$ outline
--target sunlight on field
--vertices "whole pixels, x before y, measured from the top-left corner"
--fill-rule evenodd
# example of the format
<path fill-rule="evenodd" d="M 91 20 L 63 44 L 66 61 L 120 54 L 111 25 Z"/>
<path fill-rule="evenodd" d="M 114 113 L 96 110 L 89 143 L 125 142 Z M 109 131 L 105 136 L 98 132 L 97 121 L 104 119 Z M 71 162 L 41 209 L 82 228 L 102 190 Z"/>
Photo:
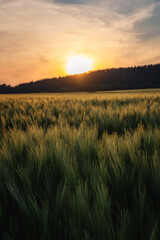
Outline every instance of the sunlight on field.
<path fill-rule="evenodd" d="M 53 235 L 57 239 L 110 239 L 125 239 L 129 240 L 142 239 L 159 239 L 160 231 L 158 227 L 160 223 L 160 215 L 159 208 L 160 196 L 159 192 L 160 178 L 160 90 L 151 90 L 121 91 L 114 92 L 38 94 L 0 95 L 0 203 L 0 239 L 53 239 Z"/>
<path fill-rule="evenodd" d="M 15 98 L 22 98 L 26 97 L 33 98 L 33 97 L 40 98 L 47 98 L 54 97 L 52 98 L 58 97 L 62 98 L 63 97 L 72 99 L 73 98 L 80 98 L 84 99 L 91 98 L 99 98 L 97 99 L 104 98 L 127 98 L 140 97 L 158 96 L 160 95 L 160 89 L 146 89 L 142 90 L 129 90 L 111 91 L 92 92 L 79 92 L 53 93 L 41 93 L 23 94 L 0 94 L 0 98 L 8 97 L 10 98 L 14 97 Z"/>

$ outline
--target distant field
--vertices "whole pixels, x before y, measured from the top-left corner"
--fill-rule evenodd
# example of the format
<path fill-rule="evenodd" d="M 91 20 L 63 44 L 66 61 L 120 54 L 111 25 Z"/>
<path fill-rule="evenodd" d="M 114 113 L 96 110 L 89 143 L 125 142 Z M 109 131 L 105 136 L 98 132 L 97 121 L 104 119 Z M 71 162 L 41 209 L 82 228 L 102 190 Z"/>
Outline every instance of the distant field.
<path fill-rule="evenodd" d="M 153 240 L 160 239 L 160 117 L 160 89 L 151 89 L 149 90 L 138 90 L 86 93 L 38 94 L 0 95 L 0 239 L 13 240 L 21 239 L 26 240 L 32 239 L 37 240 L 65 239 L 88 240 L 118 240 L 133 240 L 137 239 L 146 240 Z"/>
<path fill-rule="evenodd" d="M 160 89 L 156 89 L 158 88 L 154 89 L 144 89 L 128 90 L 124 90 L 110 91 L 90 92 L 77 92 L 59 93 L 37 93 L 15 94 L 0 94 L 0 96 L 16 97 L 33 96 L 42 97 L 46 96 L 48 97 L 65 96 L 69 97 L 71 96 L 80 97 L 78 96 L 93 97 L 97 96 L 95 97 L 101 97 L 105 95 L 105 97 L 108 97 L 110 95 L 114 95 L 112 94 L 119 96 L 119 94 L 129 94 L 133 93 L 134 95 L 137 94 L 152 94 L 152 93 L 156 94 L 160 94 Z M 129 96 L 132 97 L 132 96 L 133 95 Z M 123 98 L 123 95 L 122 96 Z"/>

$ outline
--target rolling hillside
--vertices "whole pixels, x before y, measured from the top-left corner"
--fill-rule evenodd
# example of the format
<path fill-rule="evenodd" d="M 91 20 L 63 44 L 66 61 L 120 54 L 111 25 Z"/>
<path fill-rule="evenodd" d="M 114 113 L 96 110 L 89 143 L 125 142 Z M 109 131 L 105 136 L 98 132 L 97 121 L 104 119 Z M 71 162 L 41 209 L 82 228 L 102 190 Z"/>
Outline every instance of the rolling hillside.
<path fill-rule="evenodd" d="M 95 71 L 83 74 L 56 78 L 39 80 L 40 81 L 26 83 L 22 84 L 12 87 L 9 85 L 0 85 L 0 93 L 21 93 L 56 92 L 65 92 L 88 91 L 101 91 L 114 90 L 137 89 L 156 88 L 160 88 L 160 63 L 155 65 L 148 65 L 139 67 L 121 68 L 115 68 L 103 70 Z"/>

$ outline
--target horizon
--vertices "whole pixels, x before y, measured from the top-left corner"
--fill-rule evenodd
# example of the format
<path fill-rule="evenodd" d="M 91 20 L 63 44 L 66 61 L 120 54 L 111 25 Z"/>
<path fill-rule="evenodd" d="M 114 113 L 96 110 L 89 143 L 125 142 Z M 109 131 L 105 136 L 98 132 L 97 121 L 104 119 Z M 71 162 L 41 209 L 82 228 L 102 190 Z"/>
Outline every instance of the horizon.
<path fill-rule="evenodd" d="M 0 50 L 1 55 L 0 62 L 0 84 L 7 84 L 14 86 L 20 84 L 47 78 L 62 77 L 68 75 L 66 66 L 71 59 L 81 55 L 93 62 L 92 66 L 88 66 L 92 71 L 124 67 L 155 64 L 160 61 L 160 54 L 158 53 L 160 48 L 160 31 L 159 27 L 160 15 L 160 0 L 139 0 L 134 1 L 120 0 L 117 3 L 115 0 L 109 1 L 102 0 L 98 1 L 92 0 L 5 0 L 0 0 L 1 27 L 0 36 L 1 37 Z"/>
<path fill-rule="evenodd" d="M 47 78 L 38 79 L 34 81 L 30 80 L 32 81 L 22 82 L 14 85 L 3 83 L 1 83 L 0 86 L 5 85 L 8 87 L 14 88 L 20 86 L 18 85 L 23 85 L 33 83 L 35 83 L 47 80 L 58 79 L 72 77 L 72 78 L 77 77 L 82 75 L 82 76 L 87 74 L 87 75 L 91 73 L 102 72 L 106 72 L 110 70 L 115 70 L 126 69 L 124 70 L 135 68 L 141 68 L 153 66 L 153 67 L 159 65 L 160 67 L 160 63 L 157 63 L 153 64 L 140 65 L 136 65 L 125 67 L 121 66 L 123 67 L 107 68 L 95 70 L 91 70 L 86 72 L 74 74 L 70 74 L 62 76 L 54 76 Z"/>

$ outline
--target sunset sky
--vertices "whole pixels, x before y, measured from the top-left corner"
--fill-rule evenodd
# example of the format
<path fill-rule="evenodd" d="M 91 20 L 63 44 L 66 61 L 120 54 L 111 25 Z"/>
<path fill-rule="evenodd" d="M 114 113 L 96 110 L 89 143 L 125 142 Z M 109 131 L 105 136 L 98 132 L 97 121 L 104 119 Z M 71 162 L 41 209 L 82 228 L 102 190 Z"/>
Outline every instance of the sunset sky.
<path fill-rule="evenodd" d="M 160 0 L 63 0 L 0 0 L 0 84 L 4 83 L 13 85 L 24 82 L 57 76 L 67 75 L 66 68 L 67 61 L 71 58 L 77 55 L 83 55 L 93 60 L 94 69 L 101 69 L 113 67 L 140 65 L 160 62 Z"/>

